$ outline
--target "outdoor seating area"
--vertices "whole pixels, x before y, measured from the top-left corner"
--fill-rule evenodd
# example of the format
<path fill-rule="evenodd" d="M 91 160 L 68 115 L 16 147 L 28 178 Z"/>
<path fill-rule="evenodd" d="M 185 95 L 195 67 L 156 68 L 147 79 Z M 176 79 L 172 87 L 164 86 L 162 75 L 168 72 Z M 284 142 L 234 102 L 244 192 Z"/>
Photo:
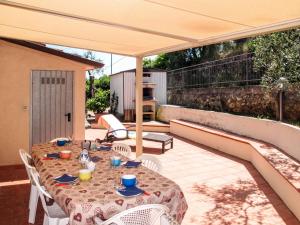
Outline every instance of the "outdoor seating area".
<path fill-rule="evenodd" d="M 160 174 L 177 183 L 183 192 L 188 205 L 188 209 L 182 222 L 183 225 L 202 224 L 271 224 L 269 225 L 279 224 L 292 225 L 299 224 L 298 220 L 262 176 L 250 162 L 240 159 L 183 138 L 174 135 L 174 148 L 166 152 L 165 154 L 153 155 L 161 164 Z M 0 200 L 5 203 L 1 209 L 0 214 L 2 221 L 6 224 L 27 224 L 28 214 L 28 206 L 30 186 L 24 166 L 12 167 L 3 168 L 0 172 L 1 182 L 0 190 L 1 190 Z M 104 138 L 106 130 L 95 129 L 88 129 L 86 132 L 86 139 Z M 35 224 L 39 225 L 43 223 L 43 214 L 42 205 L 38 203 L 36 220 Z M 145 145 L 155 148 L 159 147 L 158 143 L 148 141 Z M 132 144 L 132 140 L 129 139 L 121 142 L 123 143 Z M 12 174 L 8 179 L 7 174 Z"/>
<path fill-rule="evenodd" d="M 0 225 L 300 225 L 300 50 L 300 0 L 254 0 L 250 1 L 184 0 L 109 0 L 71 1 L 61 0 L 0 0 L 0 147 Z"/>

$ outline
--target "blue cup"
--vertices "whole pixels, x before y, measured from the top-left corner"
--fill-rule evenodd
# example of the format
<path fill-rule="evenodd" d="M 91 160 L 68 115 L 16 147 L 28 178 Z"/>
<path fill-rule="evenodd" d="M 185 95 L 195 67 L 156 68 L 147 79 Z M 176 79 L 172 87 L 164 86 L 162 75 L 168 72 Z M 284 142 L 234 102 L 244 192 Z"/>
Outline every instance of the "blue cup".
<path fill-rule="evenodd" d="M 66 144 L 66 140 L 57 140 L 57 146 L 64 146 Z"/>
<path fill-rule="evenodd" d="M 111 165 L 115 167 L 120 166 L 121 162 L 121 158 L 118 156 L 113 156 L 111 159 Z"/>
<path fill-rule="evenodd" d="M 123 175 L 121 178 L 122 185 L 124 185 L 126 187 L 133 187 L 135 186 L 137 182 L 136 177 L 135 175 Z"/>

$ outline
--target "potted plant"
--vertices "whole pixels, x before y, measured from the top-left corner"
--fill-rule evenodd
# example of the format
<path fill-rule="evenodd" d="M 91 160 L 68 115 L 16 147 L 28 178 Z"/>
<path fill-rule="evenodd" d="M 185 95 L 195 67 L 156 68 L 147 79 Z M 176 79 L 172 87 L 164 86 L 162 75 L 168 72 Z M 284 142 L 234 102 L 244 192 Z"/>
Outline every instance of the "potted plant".
<path fill-rule="evenodd" d="M 96 122 L 97 122 L 99 118 L 108 107 L 109 107 L 110 103 L 110 94 L 109 90 L 101 90 L 101 89 L 96 92 L 94 97 L 87 100 L 86 107 L 88 109 L 94 112 L 95 114 L 95 118 Z"/>

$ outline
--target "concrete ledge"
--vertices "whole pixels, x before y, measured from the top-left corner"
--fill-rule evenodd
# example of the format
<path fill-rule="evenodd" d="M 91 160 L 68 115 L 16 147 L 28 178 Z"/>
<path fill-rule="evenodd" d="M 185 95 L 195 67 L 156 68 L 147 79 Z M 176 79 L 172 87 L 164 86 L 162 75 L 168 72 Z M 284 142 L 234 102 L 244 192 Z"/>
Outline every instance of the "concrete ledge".
<path fill-rule="evenodd" d="M 282 122 L 264 119 L 259 119 L 251 117 L 234 115 L 227 113 L 218 112 L 194 109 L 171 105 L 161 105 L 158 110 L 157 116 L 160 121 L 168 122 L 175 119 L 179 120 L 183 120 L 205 125 L 206 126 L 230 132 L 265 142 L 271 143 L 283 150 L 284 152 L 300 161 L 300 153 L 299 149 L 300 143 L 300 128 Z"/>
<path fill-rule="evenodd" d="M 215 129 L 193 123 L 180 120 L 170 120 L 170 132 L 177 135 L 226 153 L 243 159 L 251 162 L 262 175 L 274 190 L 278 194 L 293 213 L 300 221 L 300 209 L 299 205 L 300 199 L 300 171 L 298 171 L 300 164 L 298 161 L 280 151 L 279 149 L 274 146 L 252 139 Z"/>
<path fill-rule="evenodd" d="M 168 124 L 162 124 L 164 123 L 158 124 L 145 124 L 144 122 L 143 127 L 143 131 L 148 132 L 154 132 L 165 133 L 169 133 L 170 131 L 170 125 Z M 123 123 L 125 127 L 128 127 L 128 130 L 135 131 L 135 123 Z M 130 127 L 131 126 L 133 127 Z"/>
<path fill-rule="evenodd" d="M 227 136 L 216 133 L 214 133 L 210 130 L 202 126 L 194 124 L 187 122 L 176 120 L 170 120 L 170 132 L 177 135 L 202 144 L 213 148 L 218 150 L 243 159 L 251 162 L 251 147 L 247 142 L 239 141 L 241 140 L 236 140 Z"/>

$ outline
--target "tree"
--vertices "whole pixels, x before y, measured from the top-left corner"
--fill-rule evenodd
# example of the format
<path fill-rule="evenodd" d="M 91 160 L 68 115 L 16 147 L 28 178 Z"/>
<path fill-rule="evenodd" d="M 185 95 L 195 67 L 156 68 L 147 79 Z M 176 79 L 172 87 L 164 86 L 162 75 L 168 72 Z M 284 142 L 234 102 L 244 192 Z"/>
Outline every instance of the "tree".
<path fill-rule="evenodd" d="M 268 35 L 260 36 L 250 41 L 250 48 L 254 53 L 254 68 L 256 71 L 260 71 L 264 74 L 262 78 L 262 84 L 268 86 L 274 86 L 277 82 L 280 77 L 284 77 L 291 83 L 300 82 L 300 29 L 293 29 L 288 31 L 273 33 Z"/>
<path fill-rule="evenodd" d="M 89 50 L 87 51 L 85 51 L 82 56 L 83 57 L 90 60 L 102 63 L 102 60 L 101 59 L 96 57 L 95 53 Z M 88 71 L 88 72 L 90 76 L 94 76 L 95 78 L 95 76 L 100 74 L 102 70 L 102 68 L 98 68 L 93 70 Z"/>
<path fill-rule="evenodd" d="M 171 70 L 193 65 L 208 61 L 215 60 L 226 57 L 234 55 L 243 53 L 248 51 L 247 45 L 248 39 L 241 39 L 234 41 L 230 41 L 222 43 L 210 45 L 194 48 L 192 48 L 180 51 L 158 55 L 154 60 L 147 58 L 144 61 L 144 68 L 158 68 L 162 69 Z"/>
<path fill-rule="evenodd" d="M 104 75 L 100 77 L 94 81 L 95 89 L 109 90 L 110 88 L 110 79 L 108 75 Z"/>
<path fill-rule="evenodd" d="M 86 95 L 87 99 L 94 97 L 95 91 L 94 83 L 94 79 L 95 75 L 96 75 L 100 74 L 101 70 L 101 68 L 99 68 L 92 70 L 88 70 L 89 77 L 89 81 L 86 81 Z M 89 51 L 84 52 L 82 56 L 85 58 L 93 61 L 102 62 L 102 60 L 95 57 L 97 56 L 93 53 L 94 52 L 88 50 Z"/>

